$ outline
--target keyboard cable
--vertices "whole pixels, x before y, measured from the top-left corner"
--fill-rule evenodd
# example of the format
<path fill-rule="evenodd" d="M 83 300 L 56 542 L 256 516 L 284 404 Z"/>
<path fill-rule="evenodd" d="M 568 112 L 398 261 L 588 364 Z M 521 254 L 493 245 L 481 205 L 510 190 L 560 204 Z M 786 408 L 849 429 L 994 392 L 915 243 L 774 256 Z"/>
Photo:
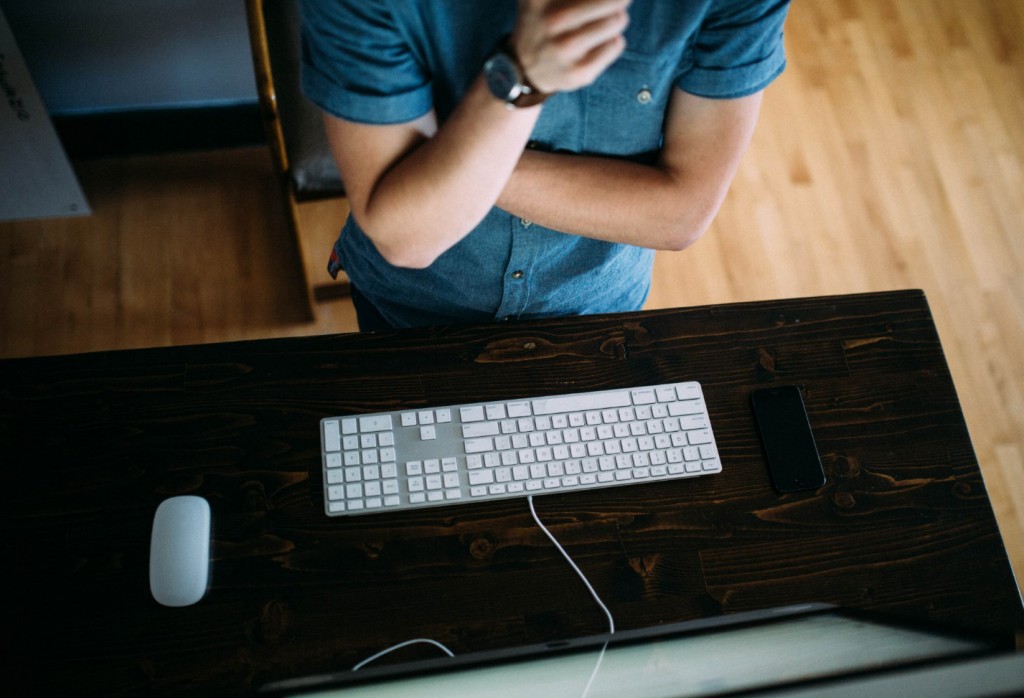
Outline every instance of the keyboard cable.
<path fill-rule="evenodd" d="M 540 519 L 535 508 L 532 494 L 527 499 L 530 512 L 535 522 L 557 549 L 580 578 L 595 601 L 605 614 L 608 620 L 609 627 L 608 636 L 615 634 L 615 626 L 613 616 L 608 608 L 601 599 L 587 578 L 564 548 Z M 450 657 L 455 657 L 454 653 L 440 642 L 427 638 L 417 638 L 402 642 L 387 648 L 358 663 L 351 670 L 356 671 L 379 658 L 391 652 L 410 645 L 422 643 L 431 644 L 441 649 Z M 584 690 L 583 697 L 587 696 L 603 660 L 608 643 L 607 639 L 602 647 L 596 664 Z"/>
<path fill-rule="evenodd" d="M 537 514 L 535 509 L 532 494 L 527 499 L 530 511 L 534 519 L 537 524 L 564 557 L 568 563 L 581 579 L 596 602 L 606 615 L 609 625 L 609 635 L 614 634 L 615 630 L 614 620 L 609 610 L 598 595 L 587 578 L 555 537 L 542 522 Z"/>

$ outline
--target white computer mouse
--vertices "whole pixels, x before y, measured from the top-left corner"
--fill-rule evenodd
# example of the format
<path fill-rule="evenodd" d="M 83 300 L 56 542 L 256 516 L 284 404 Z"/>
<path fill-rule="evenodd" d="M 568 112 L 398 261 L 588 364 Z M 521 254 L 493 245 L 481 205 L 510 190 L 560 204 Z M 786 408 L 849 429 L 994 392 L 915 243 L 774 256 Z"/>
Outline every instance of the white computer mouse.
<path fill-rule="evenodd" d="M 173 497 L 161 502 L 155 513 L 152 530 L 149 573 L 151 593 L 156 601 L 165 606 L 178 607 L 194 604 L 204 596 L 209 582 L 210 510 L 208 502 L 203 497 L 187 495 Z"/>

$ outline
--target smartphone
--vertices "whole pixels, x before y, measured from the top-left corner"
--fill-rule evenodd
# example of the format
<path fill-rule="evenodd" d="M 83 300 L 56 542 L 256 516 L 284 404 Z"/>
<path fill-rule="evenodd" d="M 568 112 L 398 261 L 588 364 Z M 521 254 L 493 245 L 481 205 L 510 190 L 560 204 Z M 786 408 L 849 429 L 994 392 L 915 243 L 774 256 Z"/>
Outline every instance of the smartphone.
<path fill-rule="evenodd" d="M 825 476 L 800 389 L 796 386 L 781 386 L 756 390 L 752 393 L 751 400 L 768 463 L 768 468 L 776 489 L 784 493 L 815 489 L 825 484 Z"/>

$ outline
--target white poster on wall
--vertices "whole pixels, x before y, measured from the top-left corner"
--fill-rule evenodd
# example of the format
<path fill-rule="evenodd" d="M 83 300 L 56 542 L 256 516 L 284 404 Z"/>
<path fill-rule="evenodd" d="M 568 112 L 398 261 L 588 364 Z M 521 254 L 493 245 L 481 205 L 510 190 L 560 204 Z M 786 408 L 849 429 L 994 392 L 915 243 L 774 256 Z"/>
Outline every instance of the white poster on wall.
<path fill-rule="evenodd" d="M 0 220 L 9 220 L 89 215 L 90 209 L 41 98 L 36 89 L 4 15 L 0 9 Z"/>

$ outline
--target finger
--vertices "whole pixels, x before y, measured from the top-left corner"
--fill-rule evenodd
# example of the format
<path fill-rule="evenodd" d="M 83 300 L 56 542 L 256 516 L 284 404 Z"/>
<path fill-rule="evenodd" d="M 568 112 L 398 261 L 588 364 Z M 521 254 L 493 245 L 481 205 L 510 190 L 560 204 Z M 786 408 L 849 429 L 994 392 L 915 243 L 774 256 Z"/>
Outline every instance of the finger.
<path fill-rule="evenodd" d="M 626 46 L 625 40 L 620 34 L 601 45 L 594 48 L 574 66 L 573 73 L 574 88 L 584 87 L 592 83 L 613 63 L 620 57 Z"/>
<path fill-rule="evenodd" d="M 567 35 L 560 37 L 553 42 L 560 60 L 567 64 L 573 64 L 587 56 L 596 48 L 602 46 L 616 37 L 622 35 L 629 23 L 628 15 L 624 12 L 619 12 L 614 15 L 592 22 Z"/>
<path fill-rule="evenodd" d="M 632 0 L 573 0 L 575 1 L 553 5 L 549 5 L 545 13 L 545 23 L 547 31 L 554 36 L 570 32 L 584 26 L 624 11 L 630 4 Z"/>

